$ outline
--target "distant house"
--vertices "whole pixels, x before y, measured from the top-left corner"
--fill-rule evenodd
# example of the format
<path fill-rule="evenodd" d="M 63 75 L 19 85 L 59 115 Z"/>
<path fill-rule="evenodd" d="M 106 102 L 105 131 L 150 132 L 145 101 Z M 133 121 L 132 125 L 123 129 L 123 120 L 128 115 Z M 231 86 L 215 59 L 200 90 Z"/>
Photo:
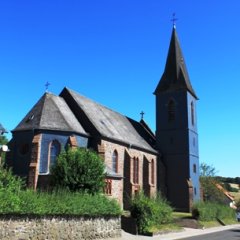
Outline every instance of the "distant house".
<path fill-rule="evenodd" d="M 215 185 L 217 189 L 221 192 L 222 192 L 225 197 L 225 201 L 228 205 L 229 204 L 234 201 L 234 196 L 232 196 L 230 192 L 228 192 L 225 188 L 220 185 L 221 184 L 216 183 Z"/>
<path fill-rule="evenodd" d="M 129 207 L 129 199 L 142 189 L 149 197 L 159 191 L 165 195 L 170 203 L 178 210 L 189 211 L 193 202 L 200 200 L 199 173 L 198 144 L 196 105 L 197 97 L 191 85 L 175 28 L 174 26 L 172 33 L 168 55 L 164 72 L 154 93 L 156 97 L 156 134 L 152 131 L 144 120 L 136 121 L 104 106 L 68 88 L 64 88 L 59 96 L 51 93 L 45 93 L 27 114 L 12 132 L 13 136 L 10 145 L 11 151 L 7 157 L 7 162 L 13 169 L 14 173 L 27 178 L 29 186 L 35 188 L 47 186 L 51 174 L 50 167 L 55 161 L 61 149 L 65 148 L 68 144 L 73 147 L 79 146 L 93 149 L 104 159 L 107 174 L 105 192 L 110 197 L 116 198 L 125 209 Z"/>

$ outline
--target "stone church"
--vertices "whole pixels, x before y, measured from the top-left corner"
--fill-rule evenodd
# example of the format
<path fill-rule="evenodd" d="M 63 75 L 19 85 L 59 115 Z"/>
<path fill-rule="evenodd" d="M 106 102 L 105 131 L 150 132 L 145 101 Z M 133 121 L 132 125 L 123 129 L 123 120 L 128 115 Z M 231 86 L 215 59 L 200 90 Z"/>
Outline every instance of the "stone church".
<path fill-rule="evenodd" d="M 47 188 L 51 172 L 49 167 L 56 162 L 58 154 L 68 145 L 72 147 L 81 147 L 93 149 L 102 157 L 105 163 L 106 177 L 105 194 L 112 198 L 116 198 L 124 209 L 129 208 L 129 199 L 142 189 L 149 197 L 160 191 L 174 208 L 183 211 L 189 211 L 193 202 L 200 200 L 199 171 L 198 142 L 196 107 L 197 96 L 191 84 L 179 42 L 176 30 L 174 25 L 172 33 L 168 54 L 164 71 L 154 92 L 156 99 L 156 133 L 152 131 L 144 120 L 136 121 L 96 102 L 82 95 L 75 91 L 65 87 L 59 95 L 46 92 L 27 114 L 12 132 L 12 138 L 9 144 L 10 151 L 7 157 L 7 164 L 12 167 L 14 173 L 27 179 L 28 186 L 34 188 Z"/>

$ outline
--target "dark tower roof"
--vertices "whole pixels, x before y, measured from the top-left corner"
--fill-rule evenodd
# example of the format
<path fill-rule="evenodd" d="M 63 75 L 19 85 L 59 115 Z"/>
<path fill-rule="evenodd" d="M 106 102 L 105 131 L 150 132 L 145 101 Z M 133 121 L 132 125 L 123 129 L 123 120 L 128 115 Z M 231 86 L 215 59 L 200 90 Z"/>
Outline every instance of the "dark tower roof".
<path fill-rule="evenodd" d="M 184 59 L 181 49 L 176 30 L 175 26 L 174 25 L 172 32 L 172 34 L 166 63 L 164 72 L 154 93 L 155 94 L 159 93 L 160 92 L 176 90 L 185 89 L 191 93 L 196 99 L 198 99 L 192 86 L 191 85 L 189 77 Z"/>

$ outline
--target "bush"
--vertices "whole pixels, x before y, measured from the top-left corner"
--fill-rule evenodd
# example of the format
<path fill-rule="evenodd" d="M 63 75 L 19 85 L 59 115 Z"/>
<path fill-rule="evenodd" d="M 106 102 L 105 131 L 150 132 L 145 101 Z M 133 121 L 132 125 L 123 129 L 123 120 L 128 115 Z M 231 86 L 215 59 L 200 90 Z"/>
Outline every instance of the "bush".
<path fill-rule="evenodd" d="M 1 166 L 0 167 L 0 209 L 7 212 L 10 211 L 18 211 L 19 207 L 19 201 L 20 203 L 19 194 L 20 192 L 24 186 L 23 180 L 13 175 L 11 170 L 10 169 L 6 169 Z"/>
<path fill-rule="evenodd" d="M 102 160 L 99 155 L 92 151 L 86 149 L 82 149 L 78 148 L 79 149 L 69 149 L 65 151 L 60 154 L 55 165 L 51 168 L 52 180 L 52 184 L 57 187 L 62 188 L 66 188 L 72 191 L 80 191 L 89 193 L 94 194 L 102 191 L 105 183 L 104 182 L 105 175 L 104 172 L 104 164 Z"/>
<path fill-rule="evenodd" d="M 225 205 L 218 204 L 209 202 L 201 202 L 194 204 L 194 205 L 192 209 L 192 214 L 193 216 L 201 221 L 214 221 L 217 219 L 222 219 L 220 220 L 229 219 L 235 219 L 235 210 L 231 209 L 229 206 Z"/>
<path fill-rule="evenodd" d="M 150 228 L 158 226 L 162 224 L 168 223 L 171 222 L 172 218 L 172 208 L 168 205 L 166 201 L 161 198 L 160 195 L 153 197 L 150 198 L 146 196 L 141 192 L 135 196 L 131 203 L 131 216 L 136 219 L 136 223 L 138 228 L 139 233 L 144 233 L 148 232 Z"/>

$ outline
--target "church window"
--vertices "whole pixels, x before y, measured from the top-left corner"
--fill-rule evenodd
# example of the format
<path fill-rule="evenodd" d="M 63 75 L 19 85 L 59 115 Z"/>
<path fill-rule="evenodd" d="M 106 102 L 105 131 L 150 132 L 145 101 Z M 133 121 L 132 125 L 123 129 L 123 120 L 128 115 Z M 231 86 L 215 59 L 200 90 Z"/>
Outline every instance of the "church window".
<path fill-rule="evenodd" d="M 112 180 L 110 179 L 105 179 L 105 186 L 104 190 L 105 194 L 110 195 L 112 195 Z"/>
<path fill-rule="evenodd" d="M 134 157 L 133 160 L 133 182 L 134 184 L 138 184 L 139 182 L 139 159 Z"/>
<path fill-rule="evenodd" d="M 168 104 L 168 121 L 171 122 L 175 120 L 175 102 L 171 99 Z"/>
<path fill-rule="evenodd" d="M 194 104 L 195 103 L 191 102 L 191 121 L 193 126 L 195 124 L 194 113 Z"/>
<path fill-rule="evenodd" d="M 117 173 L 118 171 L 118 154 L 116 150 L 115 150 L 112 155 L 112 168 L 113 172 Z"/>
<path fill-rule="evenodd" d="M 150 164 L 151 168 L 150 171 L 151 169 L 151 184 L 154 184 L 155 182 L 155 170 L 154 161 L 153 158 Z"/>
<path fill-rule="evenodd" d="M 50 169 L 52 165 L 53 166 L 56 162 L 56 161 L 61 149 L 61 145 L 60 144 L 57 140 L 53 140 L 49 145 L 49 167 Z"/>

